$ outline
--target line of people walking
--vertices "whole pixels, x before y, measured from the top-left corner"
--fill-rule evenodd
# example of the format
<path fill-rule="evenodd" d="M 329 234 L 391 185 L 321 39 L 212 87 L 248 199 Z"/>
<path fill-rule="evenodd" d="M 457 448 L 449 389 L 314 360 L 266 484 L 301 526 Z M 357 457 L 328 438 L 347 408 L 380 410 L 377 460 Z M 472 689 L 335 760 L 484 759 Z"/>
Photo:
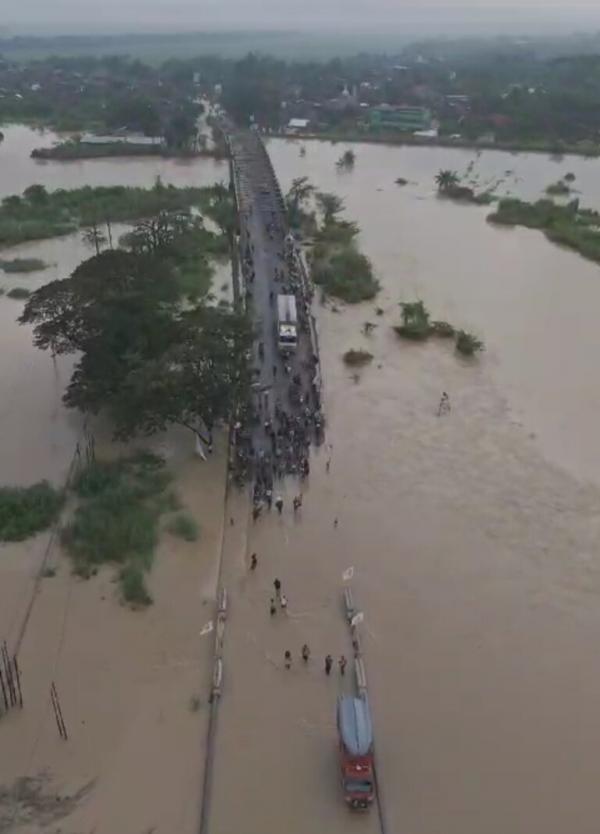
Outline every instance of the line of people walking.
<path fill-rule="evenodd" d="M 311 657 L 311 651 L 309 646 L 305 643 L 302 647 L 300 655 L 303 665 L 307 666 Z M 327 654 L 324 659 L 324 670 L 326 675 L 330 676 L 333 666 L 334 661 L 331 654 Z M 348 659 L 342 654 L 338 660 L 338 665 L 340 676 L 345 676 Z M 290 650 L 284 651 L 284 665 L 287 670 L 290 670 L 293 664 L 292 654 Z"/>

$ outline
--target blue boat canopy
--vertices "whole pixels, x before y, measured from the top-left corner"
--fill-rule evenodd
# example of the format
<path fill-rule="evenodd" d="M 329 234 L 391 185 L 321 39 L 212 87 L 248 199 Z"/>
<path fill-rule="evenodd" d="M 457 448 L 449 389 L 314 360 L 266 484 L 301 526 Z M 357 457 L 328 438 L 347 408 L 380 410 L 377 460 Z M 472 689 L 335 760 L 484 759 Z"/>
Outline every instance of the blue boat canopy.
<path fill-rule="evenodd" d="M 373 742 L 373 736 L 372 725 L 368 701 L 350 696 L 343 696 L 338 699 L 338 725 L 342 740 L 349 753 L 354 756 L 365 756 L 370 752 Z"/>

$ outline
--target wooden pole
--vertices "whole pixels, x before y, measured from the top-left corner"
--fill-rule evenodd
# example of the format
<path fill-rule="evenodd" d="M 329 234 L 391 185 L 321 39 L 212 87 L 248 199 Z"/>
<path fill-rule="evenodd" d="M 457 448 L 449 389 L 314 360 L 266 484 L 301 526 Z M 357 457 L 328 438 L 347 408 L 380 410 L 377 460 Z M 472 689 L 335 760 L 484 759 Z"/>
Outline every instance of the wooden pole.
<path fill-rule="evenodd" d="M 23 701 L 21 683 L 20 672 L 19 668 L 16 653 L 13 657 L 13 665 L 15 674 L 15 678 L 17 689 L 19 706 L 22 710 L 23 706 Z"/>
<path fill-rule="evenodd" d="M 11 706 L 16 706 L 16 694 L 13 681 L 12 670 L 8 653 L 6 641 L 4 641 L 2 647 L 2 654 L 6 680 L 8 689 Z"/>
<path fill-rule="evenodd" d="M 51 684 L 51 696 L 58 728 L 61 736 L 64 740 L 68 739 L 67 731 L 65 725 L 61 708 L 55 683 L 54 680 Z"/>
<path fill-rule="evenodd" d="M 0 670 L 0 686 L 2 693 L 4 703 L 5 711 L 8 711 L 9 707 L 6 690 L 1 669 Z"/>

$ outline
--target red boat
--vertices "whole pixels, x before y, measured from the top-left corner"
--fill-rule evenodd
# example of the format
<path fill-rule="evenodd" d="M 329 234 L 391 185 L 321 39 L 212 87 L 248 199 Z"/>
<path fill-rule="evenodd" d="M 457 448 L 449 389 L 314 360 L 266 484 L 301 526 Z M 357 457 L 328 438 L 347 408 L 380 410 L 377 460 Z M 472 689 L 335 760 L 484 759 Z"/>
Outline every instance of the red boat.
<path fill-rule="evenodd" d="M 367 698 L 356 698 L 348 695 L 338 698 L 337 715 L 342 783 L 345 799 L 351 809 L 367 809 L 372 803 L 375 796 L 375 785 L 372 722 Z"/>

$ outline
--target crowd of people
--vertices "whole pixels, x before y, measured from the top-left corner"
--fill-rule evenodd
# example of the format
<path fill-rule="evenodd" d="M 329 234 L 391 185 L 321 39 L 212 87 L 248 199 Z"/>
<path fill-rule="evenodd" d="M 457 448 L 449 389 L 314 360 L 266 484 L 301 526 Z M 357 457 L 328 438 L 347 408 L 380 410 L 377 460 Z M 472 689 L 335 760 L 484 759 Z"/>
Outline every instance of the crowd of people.
<path fill-rule="evenodd" d="M 274 483 L 290 474 L 304 480 L 310 475 L 310 444 L 322 442 L 324 425 L 319 388 L 316 382 L 318 375 L 318 360 L 312 342 L 310 320 L 313 289 L 303 270 L 296 244 L 291 234 L 284 235 L 284 223 L 279 213 L 259 201 L 273 257 L 270 275 L 257 274 L 255 247 L 248 222 L 254 210 L 248 209 L 243 236 L 242 273 L 246 289 L 246 302 L 257 306 L 256 314 L 264 317 L 266 311 L 260 309 L 259 290 L 255 285 L 256 280 L 267 281 L 270 309 L 269 321 L 273 323 L 272 331 L 266 326 L 257 338 L 253 374 L 253 397 L 249 409 L 234 426 L 231 464 L 232 476 L 240 486 L 249 481 L 253 481 L 253 518 L 257 519 L 265 507 L 271 508 Z M 278 340 L 275 301 L 279 294 L 293 295 L 296 301 L 297 321 L 297 345 L 289 350 L 281 349 Z M 266 344 L 266 339 L 274 339 L 273 345 Z"/>

